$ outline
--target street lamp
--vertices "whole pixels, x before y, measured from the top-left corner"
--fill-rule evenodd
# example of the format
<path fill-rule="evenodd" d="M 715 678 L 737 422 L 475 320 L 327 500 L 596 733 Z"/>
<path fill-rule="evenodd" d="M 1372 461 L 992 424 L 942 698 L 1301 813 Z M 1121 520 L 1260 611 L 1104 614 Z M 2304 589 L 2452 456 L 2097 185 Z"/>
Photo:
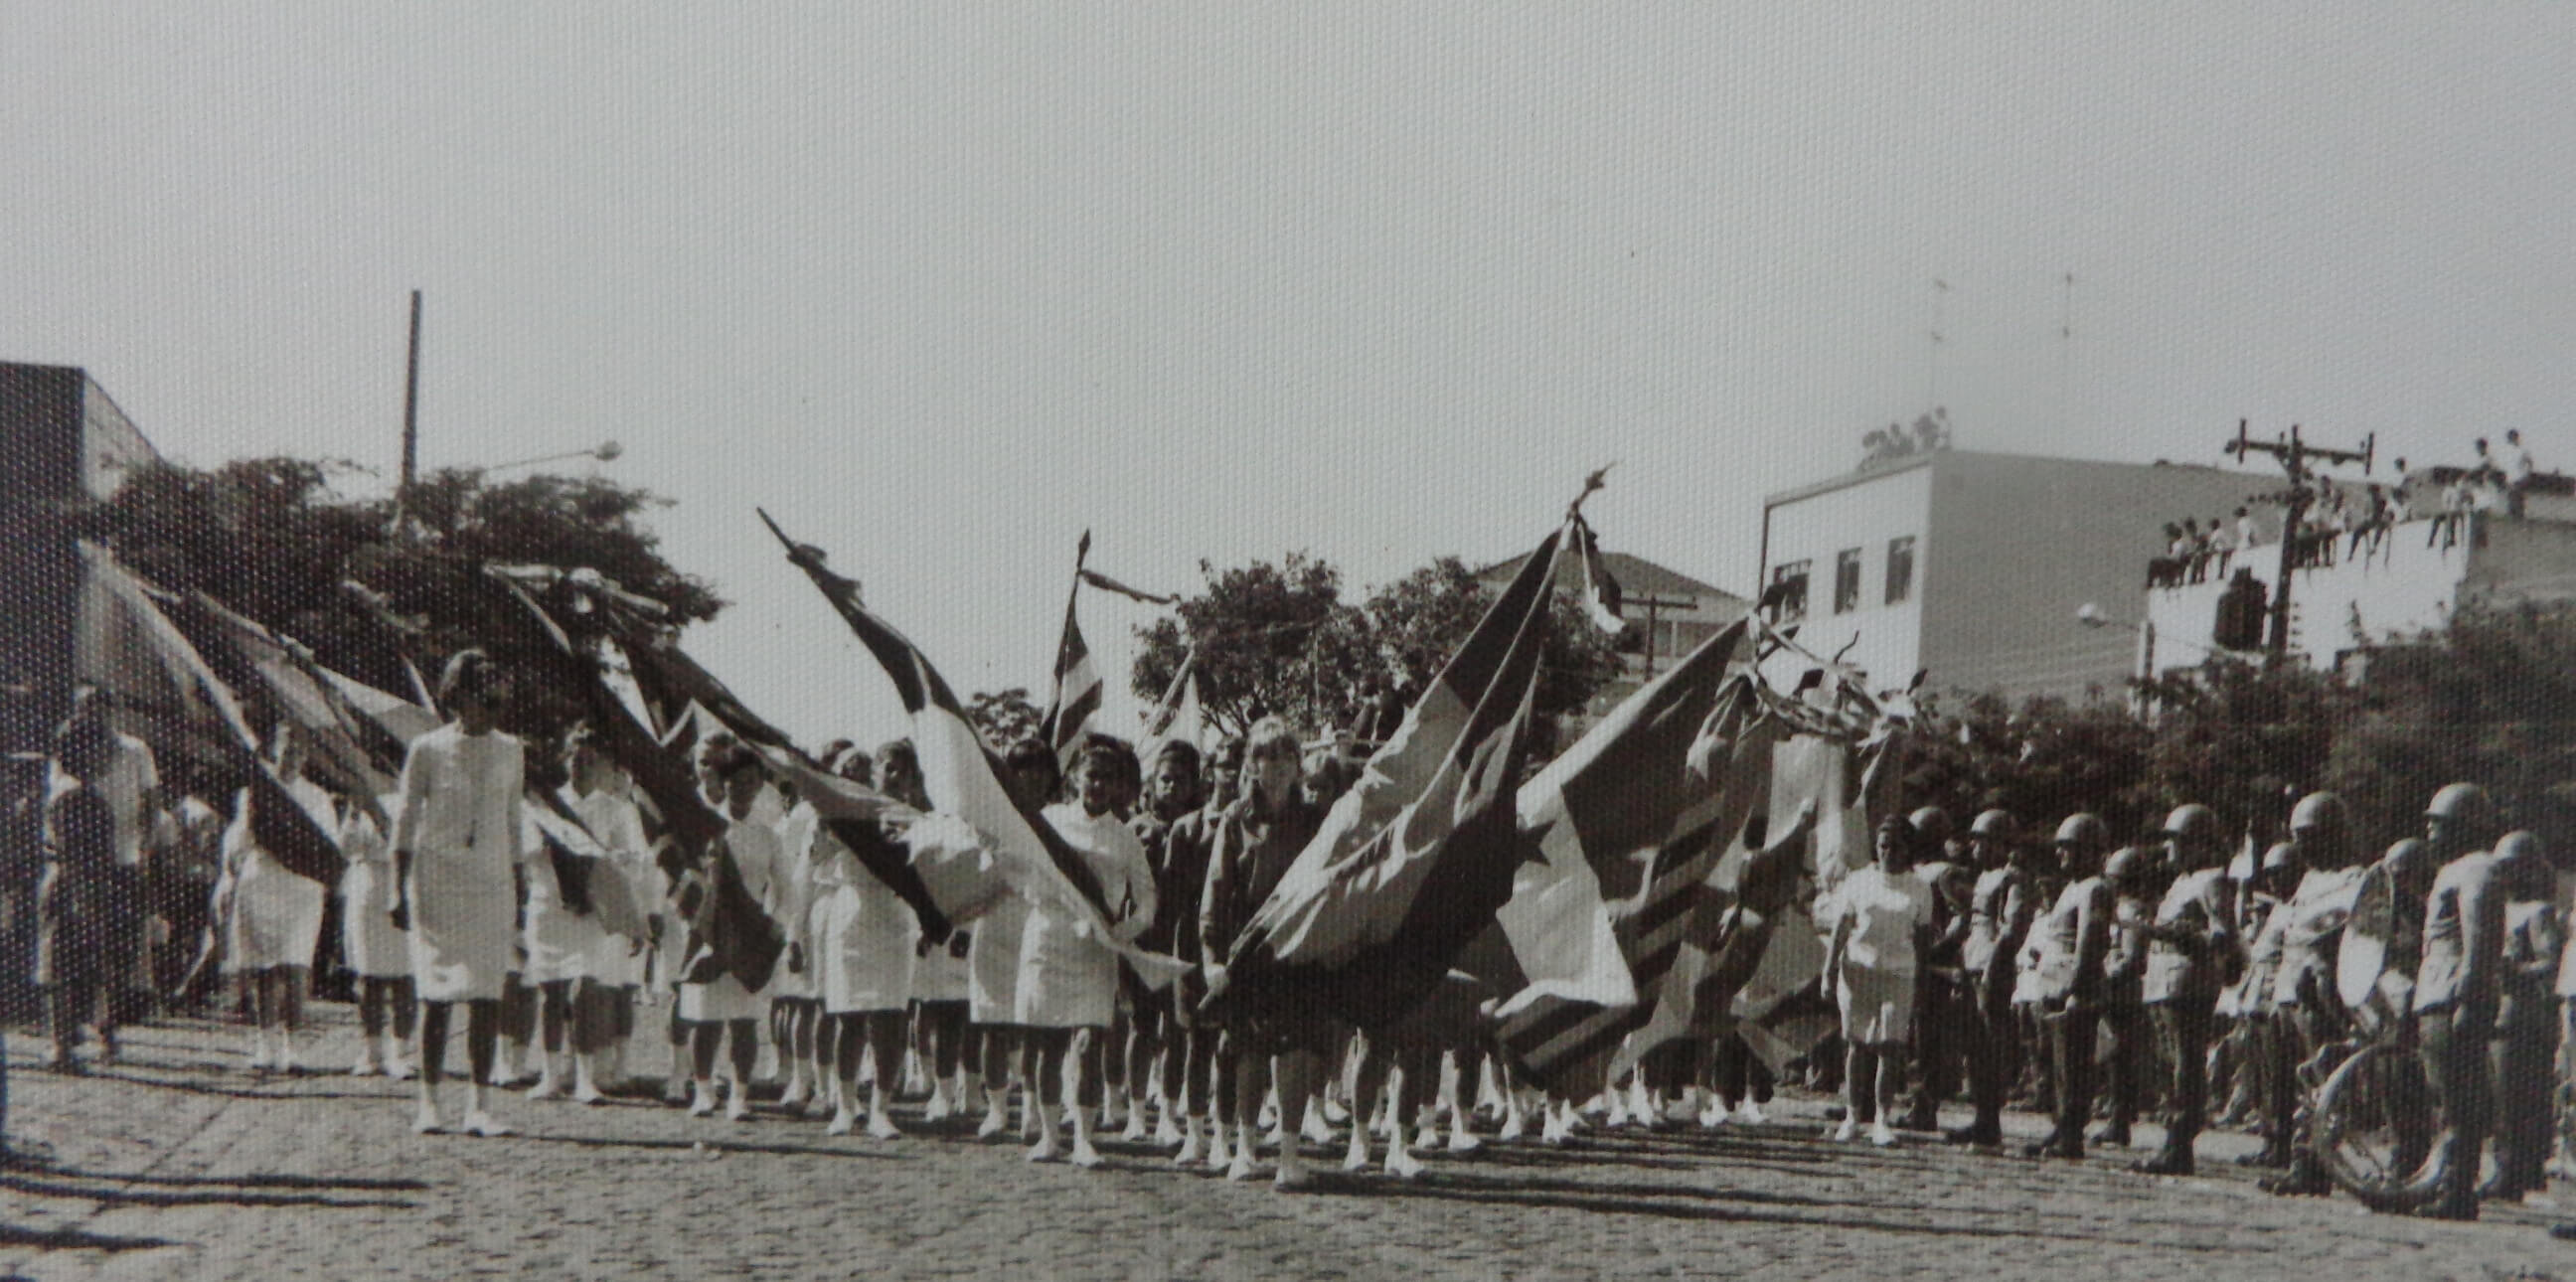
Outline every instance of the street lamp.
<path fill-rule="evenodd" d="M 488 465 L 480 470 L 489 473 L 512 468 L 585 458 L 604 463 L 613 461 L 622 455 L 622 444 L 612 439 L 590 449 L 562 452 Z"/>
<path fill-rule="evenodd" d="M 2081 624 L 2090 629 L 2125 628 L 2133 630 L 2138 640 L 2137 678 L 2143 682 L 2154 678 L 2154 653 L 2159 635 L 2152 622 L 2144 619 L 2132 620 L 2119 618 L 2104 611 L 2097 603 L 2085 602 L 2076 609 L 2075 618 Z M 2216 647 L 2183 638 L 2173 638 L 2174 643 L 2195 649 L 2207 656 L 2219 653 Z"/>

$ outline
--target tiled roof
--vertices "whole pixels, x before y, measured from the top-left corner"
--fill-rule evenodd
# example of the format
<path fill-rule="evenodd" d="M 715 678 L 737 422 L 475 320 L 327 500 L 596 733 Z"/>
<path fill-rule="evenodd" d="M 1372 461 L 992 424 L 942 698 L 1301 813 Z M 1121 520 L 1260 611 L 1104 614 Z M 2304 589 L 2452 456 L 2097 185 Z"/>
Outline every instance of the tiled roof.
<path fill-rule="evenodd" d="M 1743 603 L 1745 598 L 1629 554 L 1603 551 L 1603 563 L 1624 594 L 1639 594 L 1663 597 L 1684 595 Z M 1495 582 L 1506 581 L 1518 572 L 1528 554 L 1477 570 L 1474 576 L 1480 580 Z M 1578 568 L 1570 559 L 1559 565 L 1557 577 L 1560 586 L 1574 586 L 1578 581 Z"/>

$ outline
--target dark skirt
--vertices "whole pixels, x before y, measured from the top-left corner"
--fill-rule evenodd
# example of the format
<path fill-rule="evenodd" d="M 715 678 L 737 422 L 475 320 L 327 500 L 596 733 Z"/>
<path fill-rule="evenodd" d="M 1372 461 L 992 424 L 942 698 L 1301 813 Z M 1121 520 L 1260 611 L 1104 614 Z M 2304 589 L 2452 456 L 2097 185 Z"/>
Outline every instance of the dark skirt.
<path fill-rule="evenodd" d="M 132 976 L 141 942 L 142 888 L 138 870 L 121 866 L 85 867 L 55 862 L 48 865 L 38 893 L 38 935 L 34 981 L 39 986 L 108 985 Z"/>

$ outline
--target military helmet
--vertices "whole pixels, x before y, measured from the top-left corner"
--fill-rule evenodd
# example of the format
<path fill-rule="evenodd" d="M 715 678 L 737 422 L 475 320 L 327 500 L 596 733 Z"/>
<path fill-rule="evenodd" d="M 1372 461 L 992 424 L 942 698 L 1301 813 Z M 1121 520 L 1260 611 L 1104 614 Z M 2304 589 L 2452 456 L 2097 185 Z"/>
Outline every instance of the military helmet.
<path fill-rule="evenodd" d="M 2220 840 L 2220 824 L 2216 812 L 2208 806 L 2200 803 L 2187 803 L 2174 809 L 2167 818 L 2163 831 L 2168 836 L 2180 839 L 2199 839 L 2215 841 Z"/>
<path fill-rule="evenodd" d="M 2000 841 L 2011 841 L 2015 836 L 2016 821 L 2009 811 L 1999 808 L 1990 808 L 1979 813 L 1971 823 L 1970 832 L 1972 836 L 1985 837 Z"/>
<path fill-rule="evenodd" d="M 2487 792 L 2480 784 L 2456 782 L 2440 788 L 2428 804 L 2425 813 L 2428 818 L 2442 818 L 2476 829 L 2483 829 L 2493 821 L 2493 804 Z"/>
<path fill-rule="evenodd" d="M 1953 824 L 1947 812 L 1937 805 L 1926 805 L 1912 812 L 1908 820 L 1916 836 L 1926 842 L 1946 841 L 1953 833 Z"/>
<path fill-rule="evenodd" d="M 2148 867 L 2148 855 L 2138 846 L 2125 846 L 2116 851 L 2105 864 L 2103 872 L 2105 877 L 2116 883 L 2134 880 L 2142 875 Z"/>
<path fill-rule="evenodd" d="M 2294 866 L 2296 848 L 2294 843 L 2284 841 L 2272 844 L 2264 853 L 2260 866 L 2263 871 L 2269 872 L 2286 870 Z"/>
<path fill-rule="evenodd" d="M 2311 828 L 2340 833 L 2348 830 L 2349 811 L 2343 799 L 2335 792 L 2322 790 L 2307 794 L 2295 806 L 2288 825 L 2293 832 Z"/>
<path fill-rule="evenodd" d="M 2054 845 L 2077 844 L 2090 851 L 2098 851 L 2109 842 L 2109 828 L 2099 816 L 2089 812 L 2079 812 L 2069 816 L 2060 823 L 2053 840 Z"/>

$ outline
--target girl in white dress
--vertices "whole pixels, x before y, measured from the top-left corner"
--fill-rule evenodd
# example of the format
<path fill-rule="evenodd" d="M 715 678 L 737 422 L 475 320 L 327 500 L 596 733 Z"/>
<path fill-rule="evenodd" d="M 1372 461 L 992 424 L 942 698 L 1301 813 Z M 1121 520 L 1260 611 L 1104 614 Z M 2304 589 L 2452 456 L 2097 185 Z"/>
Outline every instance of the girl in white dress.
<path fill-rule="evenodd" d="M 1876 829 L 1876 864 L 1853 871 L 1830 894 L 1832 926 L 1824 972 L 1827 989 L 1837 994 L 1847 1049 L 1847 1111 L 1833 1138 L 1847 1143 L 1867 1124 L 1872 1144 L 1886 1148 L 1899 1142 L 1888 1121 L 1903 1077 L 1920 954 L 1932 928 L 1931 887 L 1910 873 L 1913 831 L 1904 816 L 1890 816 Z"/>
<path fill-rule="evenodd" d="M 586 728 L 571 735 L 568 751 L 569 782 L 562 798 L 603 850 L 592 872 L 592 896 L 601 927 L 574 994 L 572 1033 L 577 1078 L 573 1098 L 581 1103 L 596 1103 L 603 1089 L 624 1082 L 625 1053 L 636 1026 L 636 1002 L 645 980 L 645 933 L 619 934 L 621 928 L 650 932 L 642 908 L 653 902 L 660 880 L 643 827 L 642 816 L 623 773 L 599 751 Z M 623 927 L 610 919 L 608 909 L 612 896 L 634 911 Z"/>
<path fill-rule="evenodd" d="M 592 1047 L 585 1050 L 576 1027 L 576 992 L 585 985 L 591 962 L 602 952 L 606 937 L 594 905 L 585 902 L 575 905 L 541 836 L 531 832 L 525 878 L 522 982 L 536 993 L 540 1076 L 528 1093 L 532 1100 L 552 1100 L 574 1092 L 585 1104 L 599 1101 Z M 570 856 L 587 868 L 603 862 L 585 849 Z M 569 773 L 576 748 L 568 750 L 564 769 Z"/>
<path fill-rule="evenodd" d="M 982 1042 L 971 1022 L 971 983 L 967 957 L 973 931 L 959 928 L 944 945 L 917 938 L 910 982 L 912 1001 L 912 1049 L 932 1085 L 923 1121 L 935 1123 L 976 1108 L 981 1090 Z M 909 739 L 896 739 L 879 747 L 881 790 L 927 817 L 930 808 L 915 750 Z M 902 838 L 917 854 L 932 826 L 917 820 Z"/>
<path fill-rule="evenodd" d="M 1020 1053 L 1024 1030 L 1018 1026 L 1016 992 L 1022 937 L 1030 912 L 1029 900 L 1015 892 L 1006 894 L 972 924 L 967 954 L 970 1019 L 980 1038 L 987 1113 L 977 1132 L 979 1139 L 1000 1135 L 1008 1125 L 1008 1099 L 1013 1077 L 1027 1063 Z M 1061 786 L 1060 767 L 1052 746 L 1037 738 L 1023 738 L 1009 749 L 1005 762 L 1029 798 L 1052 803 Z M 1022 1135 L 1033 1137 L 1036 1126 L 1035 1084 L 1022 1075 Z"/>
<path fill-rule="evenodd" d="M 690 1111 L 693 1116 L 709 1116 L 715 1109 L 714 1071 L 719 1048 L 728 1044 L 732 1073 L 725 1116 L 741 1122 L 750 1118 L 749 1092 L 759 1051 L 758 1026 L 768 1010 L 768 996 L 750 991 L 730 972 L 704 983 L 682 983 L 679 990 L 679 1018 L 687 1025 L 694 1092 Z M 722 840 L 749 896 L 777 921 L 785 874 L 778 827 L 761 800 L 768 791 L 767 770 L 756 753 L 737 744 L 724 751 L 717 761 L 728 825 Z M 792 959 L 782 953 L 776 969 L 785 970 Z"/>
<path fill-rule="evenodd" d="M 373 809 L 351 801 L 341 827 L 339 840 L 346 863 L 340 884 L 343 962 L 358 979 L 362 1044 L 352 1075 L 369 1076 L 380 1072 L 397 1082 L 413 1075 L 402 1048 L 412 1033 L 416 1015 L 407 939 L 389 918 L 397 893 L 392 851 L 380 814 L 389 814 L 399 806 L 399 792 L 387 792 Z"/>
<path fill-rule="evenodd" d="M 1058 1155 L 1056 1114 L 1061 1104 L 1067 1056 L 1079 1030 L 1098 1040 L 1112 1024 L 1120 981 L 1119 958 L 1108 941 L 1097 938 L 1090 923 L 1051 901 L 1033 901 L 1023 938 L 1015 994 L 1015 1022 L 1024 1028 L 1023 1074 L 1040 1100 L 1040 1133 L 1028 1160 L 1047 1161 Z M 1132 749 L 1113 736 L 1088 735 L 1077 769 L 1078 802 L 1048 806 L 1043 817 L 1093 872 L 1112 914 L 1109 924 L 1121 943 L 1135 939 L 1153 920 L 1157 895 L 1143 845 L 1113 808 L 1123 788 L 1141 773 Z M 1079 1167 L 1098 1167 L 1103 1160 L 1092 1144 L 1093 1110 L 1098 1106 L 1102 1085 L 1088 1055 L 1078 1057 L 1071 1161 Z"/>
<path fill-rule="evenodd" d="M 323 883 L 294 872 L 258 844 L 253 828 L 253 793 L 245 788 L 237 799 L 233 823 L 225 836 L 223 881 L 217 891 L 218 913 L 226 923 L 227 963 L 243 984 L 256 1020 L 249 1066 L 253 1072 L 299 1070 L 293 1039 L 324 913 L 326 889 Z M 274 770 L 294 802 L 306 810 L 325 833 L 337 830 L 329 794 L 303 777 L 304 747 L 299 730 L 282 724 L 274 738 L 278 746 Z"/>
<path fill-rule="evenodd" d="M 899 1077 L 904 1049 L 905 1015 L 912 992 L 919 928 L 912 911 L 840 841 L 825 831 L 816 840 L 813 952 L 823 1010 L 832 1023 L 831 1042 L 836 1052 L 839 1104 L 827 1133 L 844 1136 L 855 1128 L 859 1073 L 863 1056 L 873 1061 L 868 1097 L 869 1135 L 890 1140 L 900 1134 L 887 1109 Z"/>
<path fill-rule="evenodd" d="M 525 753 L 520 741 L 496 728 L 510 695 L 508 676 L 483 651 L 466 649 L 450 659 L 440 682 L 439 699 L 456 719 L 412 741 L 404 765 L 394 839 L 398 889 L 392 920 L 407 929 L 414 981 L 421 1006 L 422 1062 L 414 1130 L 427 1135 L 446 1129 L 437 1099 L 453 1006 L 466 1005 L 469 1070 L 464 1131 L 485 1137 L 512 1134 L 487 1112 L 485 1091 L 496 1057 L 500 1000 L 512 958 L 517 913 L 513 868 L 523 860 Z"/>

